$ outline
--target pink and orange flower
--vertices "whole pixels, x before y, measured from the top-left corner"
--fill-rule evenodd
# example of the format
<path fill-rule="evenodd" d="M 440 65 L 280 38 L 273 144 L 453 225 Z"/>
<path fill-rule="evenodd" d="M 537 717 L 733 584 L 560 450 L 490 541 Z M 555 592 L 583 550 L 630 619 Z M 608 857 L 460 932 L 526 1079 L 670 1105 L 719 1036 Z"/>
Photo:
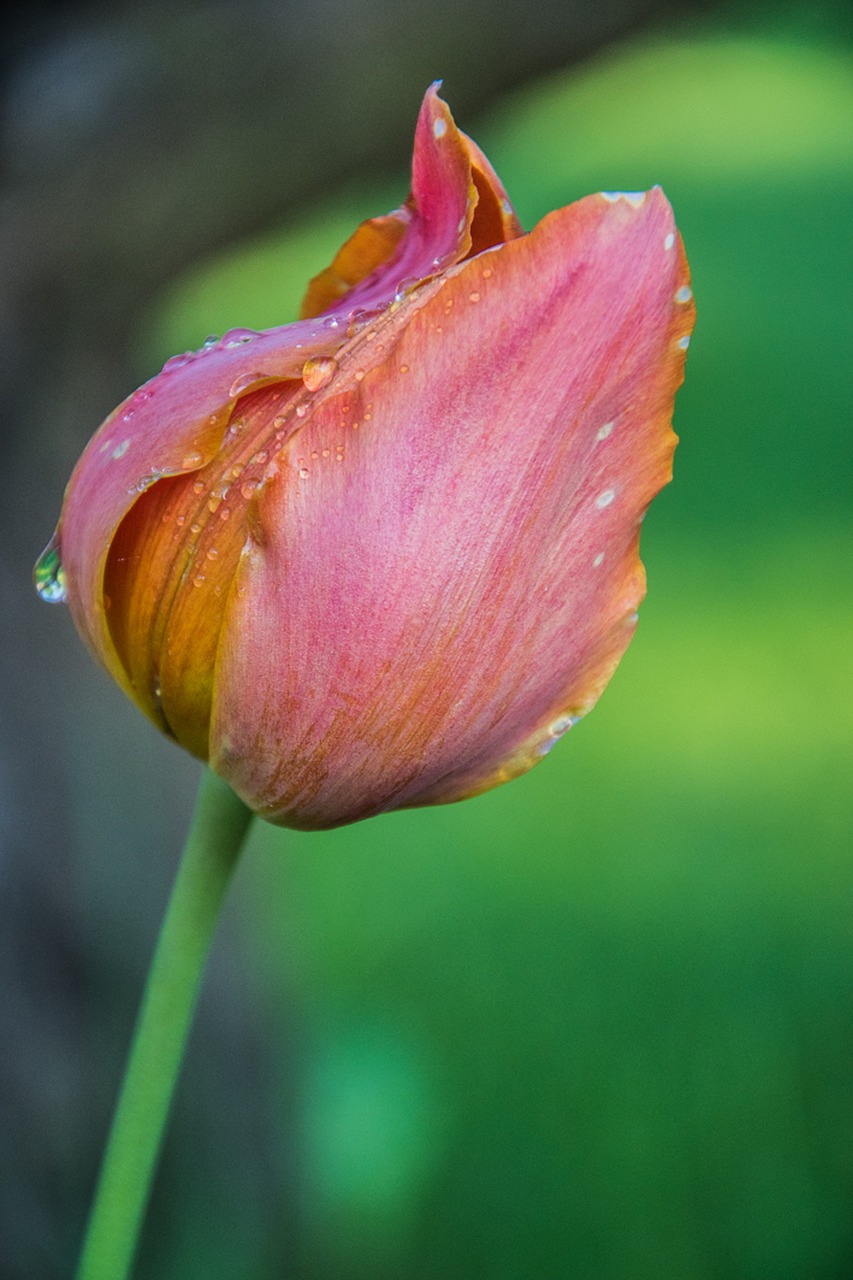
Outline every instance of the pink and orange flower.
<path fill-rule="evenodd" d="M 416 128 L 411 195 L 400 210 L 364 223 L 308 288 L 300 321 L 264 332 L 237 330 L 173 360 L 115 410 L 88 444 L 68 484 L 59 525 L 40 574 L 46 594 L 67 598 L 76 626 L 99 661 L 158 727 L 212 766 L 254 810 L 273 822 L 305 829 L 326 828 L 396 808 L 447 802 L 476 794 L 527 771 L 597 701 L 632 636 L 646 581 L 638 551 L 640 522 L 651 499 L 670 478 L 675 438 L 670 423 L 694 316 L 686 257 L 662 191 L 592 195 L 547 216 L 524 236 L 501 183 L 479 148 L 460 131 L 434 86 L 427 92 Z"/>

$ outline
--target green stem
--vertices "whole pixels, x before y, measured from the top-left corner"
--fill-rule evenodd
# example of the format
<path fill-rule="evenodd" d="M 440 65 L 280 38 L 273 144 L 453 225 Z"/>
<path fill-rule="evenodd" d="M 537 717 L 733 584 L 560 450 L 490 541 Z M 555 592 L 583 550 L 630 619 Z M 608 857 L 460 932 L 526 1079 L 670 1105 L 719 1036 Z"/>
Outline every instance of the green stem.
<path fill-rule="evenodd" d="M 230 788 L 210 771 L 205 770 L 190 830 L 150 970 L 123 1083 L 104 1158 L 76 1280 L 125 1280 L 130 1272 L 174 1090 L 215 925 L 252 816 Z"/>

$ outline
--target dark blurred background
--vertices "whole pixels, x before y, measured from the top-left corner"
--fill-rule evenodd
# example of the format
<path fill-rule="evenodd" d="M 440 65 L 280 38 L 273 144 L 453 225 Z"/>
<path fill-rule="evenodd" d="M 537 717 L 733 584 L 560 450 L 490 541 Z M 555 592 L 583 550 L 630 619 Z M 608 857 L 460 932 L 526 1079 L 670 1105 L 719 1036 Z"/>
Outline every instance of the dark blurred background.
<path fill-rule="evenodd" d="M 0 379 L 3 389 L 2 587 L 9 614 L 0 635 L 0 1275 L 5 1280 L 56 1280 L 71 1273 L 145 972 L 193 802 L 199 768 L 147 725 L 88 659 L 64 610 L 40 604 L 30 586 L 31 565 L 52 531 L 66 479 L 87 438 L 110 409 L 173 352 L 235 325 L 261 327 L 294 318 L 302 287 L 359 220 L 402 201 L 419 97 L 437 76 L 460 124 L 485 147 L 527 224 L 590 190 L 663 185 L 674 204 L 693 268 L 699 320 L 676 413 L 676 478 L 643 527 L 650 591 L 636 640 L 597 711 L 533 775 L 466 805 L 395 815 L 318 837 L 256 828 L 218 935 L 139 1258 L 139 1280 L 372 1280 L 488 1277 L 492 1280 L 845 1280 L 853 1275 L 853 914 L 851 859 L 850 207 L 853 194 L 853 116 L 846 7 L 840 3 L 676 4 L 653 0 L 528 0 L 524 7 L 473 0 L 169 3 L 7 6 L 0 59 Z"/>

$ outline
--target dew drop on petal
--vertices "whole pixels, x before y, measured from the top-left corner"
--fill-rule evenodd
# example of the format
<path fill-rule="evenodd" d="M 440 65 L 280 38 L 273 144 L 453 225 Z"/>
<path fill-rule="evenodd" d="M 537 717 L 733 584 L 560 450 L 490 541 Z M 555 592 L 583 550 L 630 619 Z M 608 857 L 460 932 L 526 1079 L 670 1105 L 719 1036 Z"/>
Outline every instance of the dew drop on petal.
<path fill-rule="evenodd" d="M 200 466 L 203 462 L 203 455 L 197 451 L 192 451 L 184 456 L 181 463 L 182 469 L 189 470 Z"/>
<path fill-rule="evenodd" d="M 233 382 L 229 390 L 229 398 L 233 398 L 237 397 L 262 380 L 267 376 L 259 372 L 255 371 L 245 373 L 237 377 Z"/>
<path fill-rule="evenodd" d="M 175 355 L 166 360 L 162 368 L 162 373 L 167 373 L 171 371 L 184 366 L 190 362 L 193 357 L 193 353 L 189 352 L 183 352 Z"/>
<path fill-rule="evenodd" d="M 223 335 L 222 342 L 224 346 L 231 348 L 245 344 L 260 336 L 258 331 L 246 328 L 235 328 L 227 332 Z"/>
<path fill-rule="evenodd" d="M 415 276 L 408 276 L 400 280 L 396 286 L 395 295 L 395 300 L 399 302 L 403 300 L 409 293 L 421 283 L 420 278 Z"/>
<path fill-rule="evenodd" d="M 305 363 L 302 372 L 302 379 L 304 384 L 309 391 L 316 391 L 329 382 L 337 369 L 337 361 L 332 357 L 326 356 L 308 359 Z"/>
<path fill-rule="evenodd" d="M 62 564 L 58 537 L 55 533 L 36 563 L 33 574 L 36 591 L 43 601 L 54 604 L 65 603 L 67 596 L 66 576 Z"/>

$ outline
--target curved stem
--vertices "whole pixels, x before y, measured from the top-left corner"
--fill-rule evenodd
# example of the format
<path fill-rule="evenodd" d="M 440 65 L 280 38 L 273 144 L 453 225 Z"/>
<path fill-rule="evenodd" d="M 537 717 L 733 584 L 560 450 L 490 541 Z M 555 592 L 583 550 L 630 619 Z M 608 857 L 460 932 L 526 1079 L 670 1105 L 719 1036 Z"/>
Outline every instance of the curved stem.
<path fill-rule="evenodd" d="M 76 1280 L 125 1280 L 130 1272 L 174 1090 L 215 925 L 252 816 L 230 788 L 210 771 L 205 769 L 189 833 L 150 970 L 124 1078 L 104 1157 Z"/>

